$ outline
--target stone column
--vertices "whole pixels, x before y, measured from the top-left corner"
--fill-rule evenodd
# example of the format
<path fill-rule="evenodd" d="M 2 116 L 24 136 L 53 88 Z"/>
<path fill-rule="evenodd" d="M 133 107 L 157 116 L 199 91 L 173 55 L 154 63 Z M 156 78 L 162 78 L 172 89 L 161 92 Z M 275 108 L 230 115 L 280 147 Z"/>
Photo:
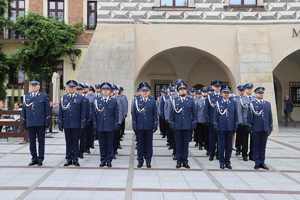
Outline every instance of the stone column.
<path fill-rule="evenodd" d="M 54 72 L 52 76 L 52 102 L 55 103 L 59 103 L 60 99 L 60 77 L 58 73 L 56 72 Z"/>
<path fill-rule="evenodd" d="M 242 28 L 238 30 L 237 38 L 238 42 L 239 61 L 240 67 L 240 82 L 253 82 L 255 86 L 262 86 L 266 88 L 265 96 L 266 100 L 270 101 L 272 105 L 273 119 L 274 129 L 274 133 L 278 133 L 278 128 L 277 111 L 275 99 L 275 93 L 273 80 L 272 59 L 271 52 L 269 44 L 269 34 L 267 30 L 254 28 Z"/>
<path fill-rule="evenodd" d="M 131 105 L 131 100 L 134 93 L 134 81 L 136 72 L 135 61 L 135 24 L 98 24 L 98 25 L 94 33 L 89 47 L 79 69 L 77 80 L 94 84 L 106 81 L 125 87 L 125 93 L 130 101 L 129 106 Z M 128 127 L 131 127 L 130 119 L 127 119 Z M 130 118 L 130 112 L 128 116 Z"/>

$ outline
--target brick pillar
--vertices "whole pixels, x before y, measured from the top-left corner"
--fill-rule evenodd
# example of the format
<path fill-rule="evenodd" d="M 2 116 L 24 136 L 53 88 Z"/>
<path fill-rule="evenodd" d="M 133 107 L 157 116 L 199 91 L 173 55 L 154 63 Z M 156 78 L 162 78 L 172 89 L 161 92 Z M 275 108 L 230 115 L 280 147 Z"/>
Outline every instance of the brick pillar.
<path fill-rule="evenodd" d="M 30 0 L 29 3 L 29 11 L 32 12 L 39 14 L 39 15 L 43 15 L 43 0 Z"/>
<path fill-rule="evenodd" d="M 83 1 L 81 0 L 69 0 L 69 12 L 68 10 L 69 18 L 69 23 L 72 24 L 82 23 L 83 21 Z"/>
<path fill-rule="evenodd" d="M 260 29 L 256 28 L 242 28 L 238 30 L 238 46 L 240 69 L 240 82 L 253 82 L 255 86 L 262 86 L 266 88 L 265 96 L 266 100 L 270 101 L 272 105 L 273 119 L 274 129 L 274 133 L 278 133 L 278 128 L 277 111 L 275 99 L 275 93 L 273 80 L 272 59 L 271 52 L 269 44 L 269 35 L 268 30 Z"/>

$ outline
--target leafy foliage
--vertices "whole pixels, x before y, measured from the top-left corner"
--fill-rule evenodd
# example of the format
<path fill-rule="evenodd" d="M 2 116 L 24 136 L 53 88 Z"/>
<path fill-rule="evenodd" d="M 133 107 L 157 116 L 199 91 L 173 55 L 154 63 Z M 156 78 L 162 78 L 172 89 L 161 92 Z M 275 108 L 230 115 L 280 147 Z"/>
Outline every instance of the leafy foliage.
<path fill-rule="evenodd" d="M 30 79 L 50 80 L 52 74 L 55 66 L 57 66 L 61 61 L 63 57 L 70 54 L 70 52 L 76 52 L 75 56 L 79 56 L 81 51 L 78 49 L 74 49 L 74 45 L 76 41 L 77 36 L 82 32 L 82 25 L 74 25 L 76 26 L 69 25 L 51 18 L 47 18 L 36 14 L 31 13 L 23 17 L 18 18 L 16 23 L 14 27 L 17 33 L 21 35 L 26 39 L 23 46 L 17 50 L 16 57 L 22 67 L 23 66 Z"/>
<path fill-rule="evenodd" d="M 8 71 L 8 67 L 6 63 L 7 61 L 7 59 L 5 55 L 2 51 L 0 45 L 0 100 L 4 100 L 6 96 L 5 84 L 6 74 Z M 2 31 L 5 26 L 7 22 L 7 21 L 4 16 L 6 9 L 7 4 L 6 0 L 0 0 L 0 31 L 1 29 Z M 1 34 L 1 31 L 0 32 Z"/>

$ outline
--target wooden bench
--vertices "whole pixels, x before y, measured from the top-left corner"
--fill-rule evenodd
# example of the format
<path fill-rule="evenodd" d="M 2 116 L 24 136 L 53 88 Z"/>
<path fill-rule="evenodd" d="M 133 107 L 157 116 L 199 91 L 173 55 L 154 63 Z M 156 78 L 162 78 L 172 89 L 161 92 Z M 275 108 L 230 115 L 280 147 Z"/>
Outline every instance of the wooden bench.
<path fill-rule="evenodd" d="M 28 140 L 27 132 L 26 131 L 23 126 L 20 120 L 12 119 L 8 118 L 8 119 L 3 118 L 3 116 L 9 116 L 18 115 L 19 117 L 19 119 L 21 118 L 21 111 L 5 110 L 0 110 L 0 117 L 1 115 L 0 123 L 0 127 L 2 127 L 0 134 L 0 138 L 19 137 L 25 138 L 24 139 L 24 141 L 27 142 Z M 3 126 L 15 127 L 14 131 L 3 131 Z"/>

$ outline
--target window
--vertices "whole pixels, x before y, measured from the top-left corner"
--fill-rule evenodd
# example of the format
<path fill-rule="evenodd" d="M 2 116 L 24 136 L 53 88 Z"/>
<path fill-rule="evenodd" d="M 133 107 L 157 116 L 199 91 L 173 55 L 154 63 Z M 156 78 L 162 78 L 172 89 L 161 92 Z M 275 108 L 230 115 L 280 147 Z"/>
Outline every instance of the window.
<path fill-rule="evenodd" d="M 290 91 L 290 95 L 292 99 L 293 104 L 296 106 L 300 106 L 300 82 L 291 82 L 289 83 Z"/>
<path fill-rule="evenodd" d="M 232 6 L 256 6 L 257 4 L 257 0 L 229 0 L 229 5 Z"/>
<path fill-rule="evenodd" d="M 95 29 L 97 24 L 97 1 L 88 1 L 87 8 L 87 29 Z"/>
<path fill-rule="evenodd" d="M 65 5 L 64 4 L 64 0 L 48 0 L 48 17 L 51 17 L 56 19 L 60 21 L 64 21 L 64 9 Z"/>
<path fill-rule="evenodd" d="M 187 7 L 188 5 L 188 0 L 161 0 L 160 2 L 160 6 L 163 7 Z"/>
<path fill-rule="evenodd" d="M 9 3 L 9 19 L 12 21 L 16 21 L 17 18 L 25 15 L 25 0 L 10 0 Z M 18 35 L 15 31 L 11 30 L 9 30 L 9 39 L 22 39 L 22 37 Z"/>

